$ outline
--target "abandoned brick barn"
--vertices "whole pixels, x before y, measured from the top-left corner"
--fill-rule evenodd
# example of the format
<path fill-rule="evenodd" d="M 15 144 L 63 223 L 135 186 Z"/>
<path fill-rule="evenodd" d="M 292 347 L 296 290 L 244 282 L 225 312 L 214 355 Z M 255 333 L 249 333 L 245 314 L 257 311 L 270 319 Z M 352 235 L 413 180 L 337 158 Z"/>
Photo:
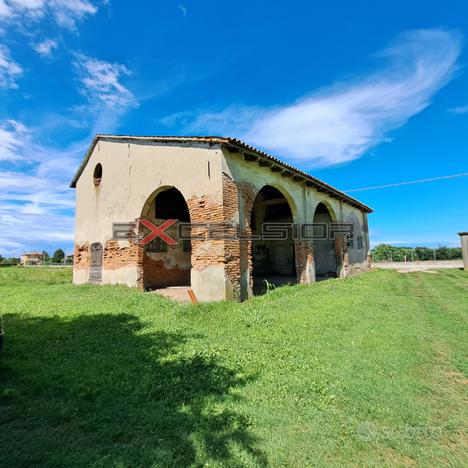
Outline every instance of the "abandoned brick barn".
<path fill-rule="evenodd" d="M 242 300 L 250 297 L 265 280 L 274 284 L 309 283 L 331 276 L 342 277 L 369 269 L 369 241 L 367 216 L 372 210 L 362 203 L 316 178 L 236 139 L 219 137 L 152 137 L 96 135 L 70 186 L 76 188 L 76 222 L 73 283 L 125 284 L 147 290 L 176 286 L 189 286 L 199 301 L 233 299 Z M 217 223 L 236 226 L 247 235 L 231 238 L 202 236 L 203 227 L 191 227 L 200 231 L 191 240 L 169 245 L 157 238 L 144 247 L 133 239 L 115 239 L 113 224 L 131 222 L 144 217 L 157 225 L 170 218 L 198 226 Z M 286 240 L 257 240 L 249 235 L 260 233 L 265 222 L 298 223 L 324 223 L 345 222 L 355 224 L 355 239 L 348 239 L 344 233 L 337 234 L 335 239 L 305 240 L 292 231 Z"/>

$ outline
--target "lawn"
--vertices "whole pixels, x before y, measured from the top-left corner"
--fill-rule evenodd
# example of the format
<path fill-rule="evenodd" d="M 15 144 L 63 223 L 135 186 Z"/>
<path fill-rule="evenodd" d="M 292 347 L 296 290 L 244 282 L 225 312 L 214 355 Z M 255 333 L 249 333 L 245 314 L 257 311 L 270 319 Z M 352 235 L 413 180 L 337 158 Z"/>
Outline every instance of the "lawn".
<path fill-rule="evenodd" d="M 467 349 L 468 273 L 456 270 L 402 274 L 384 269 L 345 280 L 331 280 L 310 286 L 283 287 L 244 303 L 177 304 L 157 296 L 118 286 L 72 286 L 69 270 L 0 268 L 0 307 L 7 336 L 0 357 L 0 463 L 1 467 L 42 466 L 289 466 L 457 466 L 467 466 Z"/>

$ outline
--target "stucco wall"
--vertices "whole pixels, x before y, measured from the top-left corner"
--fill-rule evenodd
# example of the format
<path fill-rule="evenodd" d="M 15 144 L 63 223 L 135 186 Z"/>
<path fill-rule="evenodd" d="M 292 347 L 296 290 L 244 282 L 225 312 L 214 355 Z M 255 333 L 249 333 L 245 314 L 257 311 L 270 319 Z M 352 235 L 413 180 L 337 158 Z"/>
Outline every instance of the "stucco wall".
<path fill-rule="evenodd" d="M 368 240 L 367 215 L 359 210 L 289 177 L 285 177 L 256 162 L 247 161 L 240 153 L 232 153 L 217 145 L 186 143 L 169 143 L 129 140 L 116 140 L 101 138 L 97 143 L 76 185 L 76 214 L 74 283 L 87 283 L 89 276 L 89 246 L 98 241 L 104 248 L 102 283 L 118 283 L 141 287 L 143 283 L 142 269 L 149 266 L 144 260 L 162 261 L 164 268 L 178 267 L 178 276 L 188 269 L 186 256 L 181 255 L 175 265 L 168 261 L 166 254 L 152 254 L 145 257 L 141 247 L 131 242 L 112 240 L 112 223 L 131 222 L 148 212 L 148 207 L 158 192 L 174 186 L 181 192 L 188 206 L 192 223 L 216 223 L 227 222 L 238 223 L 249 233 L 250 212 L 256 195 L 263 186 L 270 185 L 278 189 L 286 198 L 291 208 L 294 222 L 312 223 L 317 205 L 322 201 L 331 210 L 333 220 L 357 219 L 363 241 L 363 249 L 347 252 L 344 243 L 337 242 L 335 247 L 340 257 L 338 276 L 365 270 L 367 266 Z M 248 240 L 219 240 L 193 240 L 191 259 L 191 286 L 199 300 L 244 299 L 252 293 L 251 256 L 252 241 Z M 300 282 L 314 282 L 313 245 L 308 241 L 296 241 L 294 245 L 297 275 Z M 102 182 L 96 187 L 92 176 L 97 163 L 103 166 Z"/>
<path fill-rule="evenodd" d="M 140 217 L 145 204 L 161 190 L 167 187 L 175 187 L 181 192 L 192 211 L 196 212 L 198 207 L 208 204 L 222 208 L 223 199 L 221 151 L 214 147 L 188 145 L 127 141 L 104 140 L 98 142 L 76 185 L 76 212 L 75 251 L 94 242 L 100 242 L 105 246 L 112 238 L 112 222 L 130 222 Z M 213 255 L 211 246 L 194 245 L 196 258 L 198 251 L 202 251 L 199 255 L 200 260 L 192 269 L 192 286 L 199 300 L 219 300 L 227 297 L 224 264 L 216 261 L 210 263 L 208 268 L 203 268 L 203 259 Z M 122 283 L 135 286 L 142 276 L 137 263 L 129 261 L 128 265 L 117 270 L 109 270 L 104 267 L 102 283 Z M 87 263 L 77 261 L 74 270 L 74 283 L 84 283 L 88 281 Z M 103 166 L 102 181 L 98 187 L 94 186 L 93 174 L 95 166 L 99 163 Z M 217 210 L 206 208 L 204 218 L 208 222 Z M 125 241 L 119 241 L 120 245 L 125 247 Z M 212 282 L 210 288 L 204 286 Z"/>

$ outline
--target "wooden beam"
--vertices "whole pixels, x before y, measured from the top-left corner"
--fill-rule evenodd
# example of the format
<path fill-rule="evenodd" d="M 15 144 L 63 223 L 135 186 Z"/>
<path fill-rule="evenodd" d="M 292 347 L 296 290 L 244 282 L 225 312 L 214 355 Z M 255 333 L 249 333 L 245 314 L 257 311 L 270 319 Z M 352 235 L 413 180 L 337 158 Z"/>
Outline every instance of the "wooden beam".
<path fill-rule="evenodd" d="M 227 150 L 228 152 L 233 153 L 239 153 L 239 149 L 237 147 L 230 145 L 225 144 L 224 146 Z"/>
<path fill-rule="evenodd" d="M 286 170 L 280 174 L 284 177 L 292 177 L 294 175 L 293 172 Z"/>
<path fill-rule="evenodd" d="M 273 162 L 263 159 L 260 159 L 259 161 L 259 165 L 263 167 L 269 167 L 273 166 Z"/>
<path fill-rule="evenodd" d="M 243 153 L 244 159 L 247 161 L 256 161 L 260 158 L 258 156 L 246 153 Z"/>
<path fill-rule="evenodd" d="M 283 197 L 279 198 L 255 202 L 258 203 L 260 205 L 264 205 L 264 206 L 268 205 L 272 205 L 279 204 L 287 203 L 287 200 Z"/>
<path fill-rule="evenodd" d="M 279 166 L 272 166 L 271 168 L 272 172 L 276 172 L 281 173 L 279 172 L 284 172 L 285 169 Z"/>

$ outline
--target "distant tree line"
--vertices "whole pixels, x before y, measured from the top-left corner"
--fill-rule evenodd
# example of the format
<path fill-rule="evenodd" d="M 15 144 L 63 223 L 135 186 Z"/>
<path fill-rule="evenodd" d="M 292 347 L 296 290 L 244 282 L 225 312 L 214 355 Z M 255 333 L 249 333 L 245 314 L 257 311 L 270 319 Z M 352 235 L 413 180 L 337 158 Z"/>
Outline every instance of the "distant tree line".
<path fill-rule="evenodd" d="M 20 260 L 20 259 L 15 257 L 5 258 L 0 255 L 0 267 L 3 266 L 13 266 L 19 264 Z"/>
<path fill-rule="evenodd" d="M 45 265 L 57 264 L 61 264 L 65 263 L 65 252 L 59 248 L 54 253 L 52 257 L 46 251 L 42 251 L 42 259 Z M 14 266 L 20 264 L 20 258 L 14 257 L 5 258 L 0 255 L 0 266 Z"/>
<path fill-rule="evenodd" d="M 371 250 L 372 259 L 376 262 L 391 261 L 398 262 L 411 261 L 440 260 L 453 260 L 462 258 L 462 251 L 461 247 L 455 247 L 455 248 L 440 246 L 438 248 L 418 247 L 398 247 L 386 244 L 381 244 Z"/>

